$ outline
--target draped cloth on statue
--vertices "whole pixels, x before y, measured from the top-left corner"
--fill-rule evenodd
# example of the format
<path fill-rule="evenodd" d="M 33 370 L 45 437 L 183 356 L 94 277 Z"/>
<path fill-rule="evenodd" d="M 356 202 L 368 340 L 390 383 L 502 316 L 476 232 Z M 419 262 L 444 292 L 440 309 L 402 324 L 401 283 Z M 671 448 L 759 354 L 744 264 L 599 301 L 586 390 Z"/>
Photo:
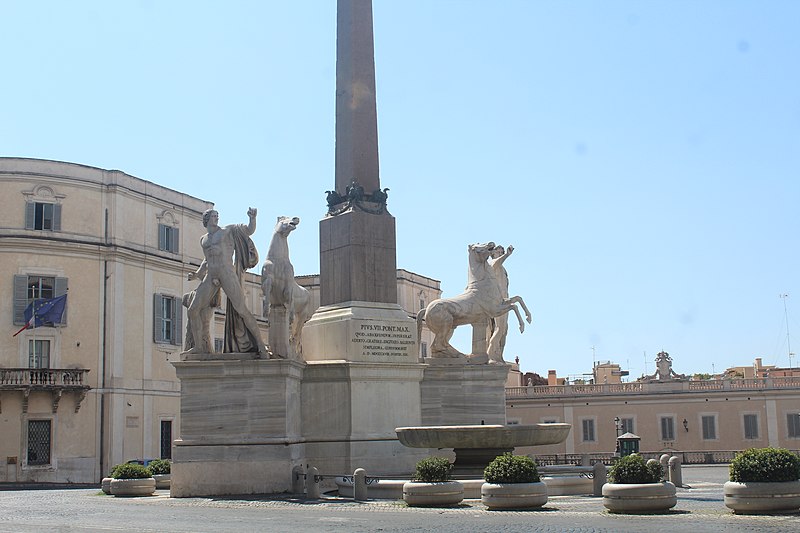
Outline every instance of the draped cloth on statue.
<path fill-rule="evenodd" d="M 241 316 L 237 313 L 229 299 L 226 306 L 226 316 L 224 332 L 224 343 L 223 352 L 230 353 L 236 353 L 259 352 L 258 343 L 245 326 Z M 240 284 L 243 284 L 243 275 L 245 271 L 256 266 L 259 261 L 258 254 L 254 243 L 248 234 L 246 225 L 238 224 L 229 226 L 234 240 L 234 265 Z M 242 292 L 245 292 L 242 285 Z"/>

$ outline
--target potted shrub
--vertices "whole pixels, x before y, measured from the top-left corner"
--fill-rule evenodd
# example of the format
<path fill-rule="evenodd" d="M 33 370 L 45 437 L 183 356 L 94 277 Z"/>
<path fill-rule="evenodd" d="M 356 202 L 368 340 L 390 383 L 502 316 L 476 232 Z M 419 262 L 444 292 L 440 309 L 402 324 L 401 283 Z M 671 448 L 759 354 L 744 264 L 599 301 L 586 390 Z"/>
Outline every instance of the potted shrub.
<path fill-rule="evenodd" d="M 430 457 L 417 462 L 413 479 L 403 485 L 403 498 L 409 506 L 451 506 L 460 503 L 464 497 L 464 489 L 463 484 L 457 481 L 450 480 L 450 474 L 453 466 L 448 459 L 441 457 Z"/>
<path fill-rule="evenodd" d="M 156 481 L 156 489 L 170 489 L 170 481 L 171 465 L 170 461 L 162 459 L 155 459 L 149 462 L 148 468 L 152 476 Z"/>
<path fill-rule="evenodd" d="M 125 463 L 125 464 L 117 466 L 114 470 L 111 483 L 111 493 L 115 496 L 147 496 L 152 495 L 155 491 L 156 482 L 147 467 L 142 465 Z"/>
<path fill-rule="evenodd" d="M 797 511 L 800 507 L 800 456 L 785 449 L 777 448 L 754 448 L 738 453 L 730 464 L 730 481 L 724 484 L 724 504 L 736 514 L 761 514 Z"/>
<path fill-rule="evenodd" d="M 635 514 L 665 512 L 676 505 L 677 501 L 675 485 L 667 481 L 662 481 L 663 467 L 656 461 L 645 463 L 644 459 L 638 454 L 632 454 L 621 458 L 610 468 L 608 476 L 609 482 L 602 486 L 603 504 L 611 513 L 620 513 Z"/>
<path fill-rule="evenodd" d="M 489 509 L 521 509 L 541 507 L 547 502 L 547 487 L 540 479 L 535 462 L 528 456 L 514 456 L 510 452 L 495 458 L 484 470 L 484 478 L 485 482 L 481 487 L 481 501 Z"/>
<path fill-rule="evenodd" d="M 119 465 L 116 465 L 111 468 L 109 473 L 107 477 L 104 477 L 101 481 L 101 490 L 106 494 L 111 495 L 111 482 L 113 479 L 115 470 L 117 469 Z"/>

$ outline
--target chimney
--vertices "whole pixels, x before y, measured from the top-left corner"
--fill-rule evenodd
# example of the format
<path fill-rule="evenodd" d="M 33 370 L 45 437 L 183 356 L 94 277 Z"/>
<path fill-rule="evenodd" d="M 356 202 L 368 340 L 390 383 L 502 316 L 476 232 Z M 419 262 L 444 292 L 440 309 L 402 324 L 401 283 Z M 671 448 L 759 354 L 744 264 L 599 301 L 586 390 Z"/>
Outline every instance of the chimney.
<path fill-rule="evenodd" d="M 555 370 L 548 370 L 548 386 L 553 386 L 557 385 L 557 375 Z"/>

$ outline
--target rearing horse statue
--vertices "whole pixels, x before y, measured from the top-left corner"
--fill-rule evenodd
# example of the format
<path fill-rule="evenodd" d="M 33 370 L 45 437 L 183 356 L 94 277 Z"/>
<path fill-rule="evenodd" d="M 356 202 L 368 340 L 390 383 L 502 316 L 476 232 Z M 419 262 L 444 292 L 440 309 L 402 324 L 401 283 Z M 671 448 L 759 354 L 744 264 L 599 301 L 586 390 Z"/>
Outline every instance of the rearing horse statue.
<path fill-rule="evenodd" d="M 528 324 L 532 319 L 531 314 L 520 295 L 506 298 L 502 296 L 493 271 L 487 262 L 495 245 L 492 241 L 485 244 L 468 245 L 469 257 L 469 272 L 468 283 L 464 293 L 452 298 L 444 298 L 432 301 L 425 309 L 419 311 L 417 315 L 418 338 L 421 338 L 423 320 L 434 335 L 434 339 L 431 348 L 431 356 L 435 358 L 459 357 L 464 355 L 453 347 L 449 342 L 457 326 L 468 324 L 484 328 L 488 320 L 502 315 L 509 311 L 513 311 L 518 319 L 520 332 L 524 332 L 525 324 L 516 303 L 523 307 Z"/>
<path fill-rule="evenodd" d="M 297 216 L 292 218 L 281 216 L 277 220 L 273 235 L 262 270 L 262 287 L 264 317 L 270 318 L 270 307 L 275 306 L 284 306 L 289 314 L 290 332 L 289 341 L 296 357 L 302 358 L 301 336 L 303 325 L 312 315 L 314 311 L 312 299 L 308 290 L 298 284 L 295 280 L 293 266 L 289 258 L 288 237 L 301 221 Z M 270 327 L 280 327 L 280 325 L 271 323 Z"/>

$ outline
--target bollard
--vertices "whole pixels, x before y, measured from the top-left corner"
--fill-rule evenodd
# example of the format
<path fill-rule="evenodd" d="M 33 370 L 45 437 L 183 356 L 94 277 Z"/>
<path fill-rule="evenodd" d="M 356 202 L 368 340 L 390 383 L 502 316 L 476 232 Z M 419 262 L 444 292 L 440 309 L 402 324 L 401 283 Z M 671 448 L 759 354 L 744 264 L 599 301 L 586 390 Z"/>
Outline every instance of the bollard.
<path fill-rule="evenodd" d="M 662 481 L 668 480 L 669 472 L 669 466 L 668 464 L 670 456 L 667 454 L 662 454 L 659 459 L 659 461 L 662 467 Z"/>
<path fill-rule="evenodd" d="M 317 500 L 320 496 L 320 489 L 319 472 L 316 467 L 311 467 L 307 470 L 306 477 L 306 498 L 312 500 Z"/>
<path fill-rule="evenodd" d="M 680 457 L 674 456 L 670 458 L 668 463 L 669 467 L 669 481 L 677 487 L 682 487 L 682 471 L 681 462 Z"/>
<path fill-rule="evenodd" d="M 593 467 L 593 496 L 602 496 L 602 486 L 606 483 L 607 477 L 607 470 L 606 466 L 601 462 L 597 462 Z"/>
<path fill-rule="evenodd" d="M 363 468 L 359 468 L 354 471 L 353 478 L 354 479 L 353 492 L 355 501 L 366 501 L 368 498 L 368 492 L 366 480 L 366 472 Z"/>
<path fill-rule="evenodd" d="M 291 475 L 291 489 L 293 494 L 304 494 L 305 478 L 302 466 L 297 465 L 292 468 Z"/>

